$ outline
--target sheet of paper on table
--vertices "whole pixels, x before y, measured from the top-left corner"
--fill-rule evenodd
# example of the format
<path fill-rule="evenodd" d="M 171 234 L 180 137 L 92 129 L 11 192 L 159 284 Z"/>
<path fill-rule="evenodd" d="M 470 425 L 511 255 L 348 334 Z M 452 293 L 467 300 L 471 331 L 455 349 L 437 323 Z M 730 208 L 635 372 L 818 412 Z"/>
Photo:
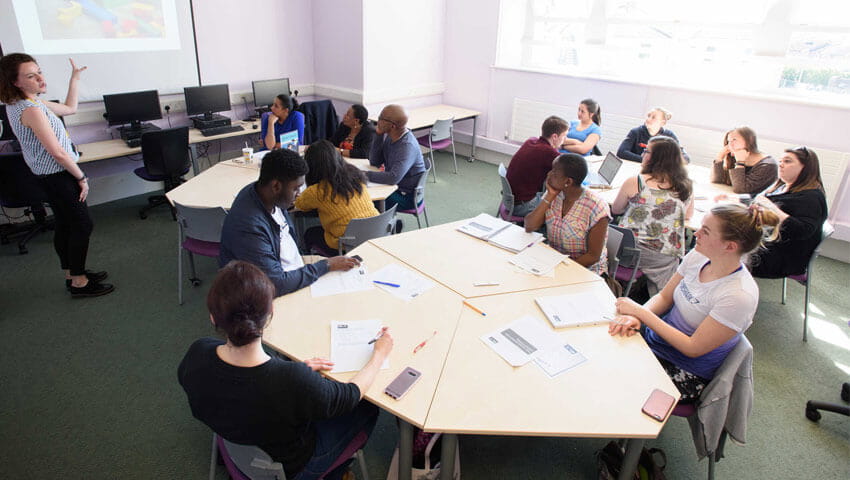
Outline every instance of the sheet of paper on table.
<path fill-rule="evenodd" d="M 321 277 L 311 285 L 311 294 L 314 298 L 346 293 L 359 292 L 373 289 L 374 285 L 369 277 L 366 265 L 361 263 L 360 267 L 345 271 L 339 271 L 329 272 Z"/>
<path fill-rule="evenodd" d="M 549 246 L 539 243 L 510 258 L 509 262 L 530 273 L 537 275 L 547 275 L 553 272 L 555 267 L 567 257 Z"/>
<path fill-rule="evenodd" d="M 389 293 L 405 301 L 410 301 L 435 286 L 433 281 L 415 272 L 396 263 L 391 263 L 382 268 L 371 275 L 371 280 L 379 282 L 376 286 Z M 395 287 L 386 284 L 399 285 Z"/>
<path fill-rule="evenodd" d="M 382 327 L 382 321 L 375 319 L 357 321 L 330 321 L 331 335 L 331 360 L 335 364 L 331 371 L 336 373 L 341 372 L 359 371 L 363 368 L 372 356 L 374 344 L 369 342 L 374 339 Z M 383 362 L 381 369 L 390 368 L 388 359 Z"/>
<path fill-rule="evenodd" d="M 535 301 L 554 328 L 573 326 L 594 325 L 609 322 L 616 316 L 615 298 L 611 292 L 607 290 L 597 290 L 542 297 L 536 297 Z"/>

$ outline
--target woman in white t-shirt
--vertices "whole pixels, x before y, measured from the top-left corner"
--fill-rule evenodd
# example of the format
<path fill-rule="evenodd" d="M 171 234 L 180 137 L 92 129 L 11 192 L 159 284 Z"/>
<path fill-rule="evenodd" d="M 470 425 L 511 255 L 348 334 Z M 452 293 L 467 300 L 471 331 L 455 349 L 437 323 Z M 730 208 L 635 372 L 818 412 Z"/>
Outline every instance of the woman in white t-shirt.
<path fill-rule="evenodd" d="M 741 259 L 761 244 L 764 225 L 776 226 L 779 220 L 772 212 L 763 210 L 757 206 L 749 208 L 736 204 L 716 205 L 705 217 L 701 228 L 695 234 L 697 247 L 685 256 L 677 271 L 662 290 L 642 306 L 627 298 L 617 299 L 618 315 L 609 327 L 609 334 L 631 336 L 645 324 L 644 338 L 681 393 L 681 402 L 695 402 L 727 355 L 737 343 L 742 333 L 751 325 L 758 301 L 758 287 Z"/>

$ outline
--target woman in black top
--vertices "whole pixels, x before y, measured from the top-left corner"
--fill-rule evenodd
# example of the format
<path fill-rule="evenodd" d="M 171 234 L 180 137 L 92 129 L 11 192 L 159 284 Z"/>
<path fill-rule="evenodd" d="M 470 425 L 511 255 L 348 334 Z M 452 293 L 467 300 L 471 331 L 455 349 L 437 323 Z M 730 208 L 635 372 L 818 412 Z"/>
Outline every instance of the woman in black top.
<path fill-rule="evenodd" d="M 828 215 L 827 205 L 820 173 L 818 157 L 814 151 L 803 146 L 786 150 L 779 163 L 779 180 L 763 194 L 755 198 L 754 203 L 761 208 L 773 211 L 780 218 L 779 239 L 766 243 L 764 248 L 758 250 L 750 257 L 752 276 L 766 278 L 778 278 L 805 273 L 810 258 L 821 239 L 823 225 Z"/>
<path fill-rule="evenodd" d="M 627 137 L 621 143 L 617 152 L 617 157 L 634 162 L 642 162 L 642 155 L 649 142 L 650 138 L 657 136 L 667 136 L 679 142 L 675 134 L 670 130 L 665 128 L 666 123 L 672 118 L 672 113 L 661 107 L 653 107 L 646 115 L 645 123 L 628 131 Z M 690 162 L 689 157 L 682 147 L 682 156 L 686 164 Z"/>
<path fill-rule="evenodd" d="M 317 371 L 331 369 L 333 362 L 318 358 L 297 362 L 269 356 L 262 347 L 262 332 L 271 317 L 275 289 L 272 283 L 258 267 L 243 261 L 232 261 L 220 271 L 206 297 L 212 323 L 227 336 L 226 342 L 211 338 L 200 339 L 191 346 L 178 368 L 178 378 L 187 395 L 193 415 L 225 439 L 238 444 L 257 446 L 283 465 L 287 479 L 340 479 L 348 466 L 344 463 L 332 472 L 327 472 L 354 437 L 361 431 L 370 434 L 376 422 L 378 409 L 362 399 L 392 348 L 393 340 L 385 328 L 374 345 L 374 352 L 367 365 L 346 384 L 323 377 Z"/>
<path fill-rule="evenodd" d="M 353 104 L 346 112 L 339 126 L 331 139 L 334 146 L 340 149 L 341 154 L 345 157 L 356 158 L 368 158 L 369 153 L 374 135 L 374 128 L 368 120 L 368 111 L 363 105 L 357 104 Z"/>

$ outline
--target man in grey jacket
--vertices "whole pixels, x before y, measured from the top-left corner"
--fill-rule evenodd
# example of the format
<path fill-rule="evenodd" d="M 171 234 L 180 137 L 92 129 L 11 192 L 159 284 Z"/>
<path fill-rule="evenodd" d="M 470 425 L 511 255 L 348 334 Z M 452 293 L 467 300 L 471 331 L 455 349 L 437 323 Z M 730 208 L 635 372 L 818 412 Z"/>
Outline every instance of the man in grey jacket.
<path fill-rule="evenodd" d="M 388 105 L 381 111 L 376 128 L 376 135 L 371 147 L 369 158 L 370 164 L 375 167 L 384 166 L 384 171 L 378 172 L 366 172 L 370 182 L 392 185 L 398 185 L 398 190 L 387 198 L 385 203 L 387 210 L 397 204 L 399 210 L 407 210 L 417 208 L 414 204 L 414 192 L 421 175 L 425 174 L 426 168 L 418 142 L 410 130 L 406 127 L 408 118 L 403 108 L 399 105 Z"/>

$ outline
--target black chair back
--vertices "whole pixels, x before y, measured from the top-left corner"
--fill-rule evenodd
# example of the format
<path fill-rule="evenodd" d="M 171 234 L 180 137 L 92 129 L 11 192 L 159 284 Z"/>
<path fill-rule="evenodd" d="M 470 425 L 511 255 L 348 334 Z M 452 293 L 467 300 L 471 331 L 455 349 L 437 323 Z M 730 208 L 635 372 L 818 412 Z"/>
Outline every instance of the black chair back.
<path fill-rule="evenodd" d="M 191 161 L 189 153 L 189 126 L 180 127 L 146 132 L 141 135 L 141 149 L 145 168 L 150 175 L 168 177 L 172 179 L 176 179 L 188 172 L 191 165 Z"/>
<path fill-rule="evenodd" d="M 22 153 L 0 154 L 0 205 L 11 208 L 18 208 L 38 206 L 47 201 L 47 197 L 38 180 L 25 162 Z"/>

